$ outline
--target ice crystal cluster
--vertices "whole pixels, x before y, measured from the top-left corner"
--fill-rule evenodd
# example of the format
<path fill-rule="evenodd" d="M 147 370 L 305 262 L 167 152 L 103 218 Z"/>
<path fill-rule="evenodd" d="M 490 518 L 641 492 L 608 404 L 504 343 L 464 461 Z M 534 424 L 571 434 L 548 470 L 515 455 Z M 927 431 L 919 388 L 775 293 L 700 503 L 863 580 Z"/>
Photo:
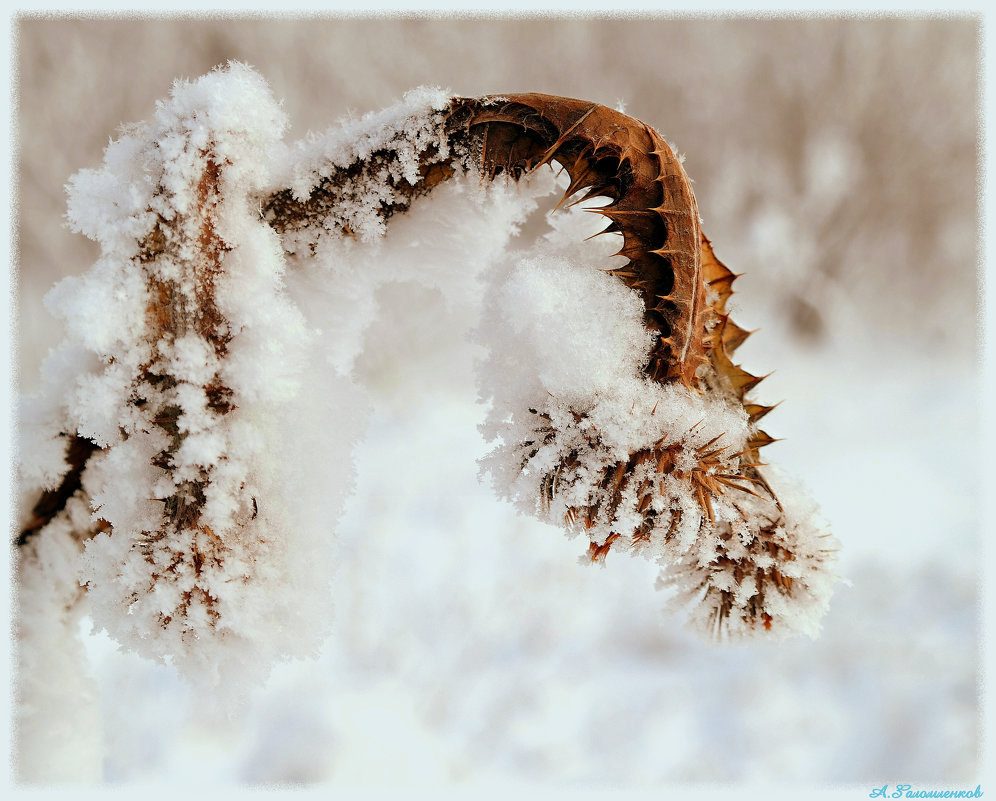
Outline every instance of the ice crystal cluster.
<path fill-rule="evenodd" d="M 454 158 L 444 132 L 445 92 L 417 89 L 396 106 L 296 144 L 283 143 L 287 122 L 264 81 L 248 67 L 235 63 L 192 82 L 178 82 L 150 122 L 125 127 L 106 150 L 102 167 L 80 172 L 69 184 L 69 224 L 100 244 L 100 257 L 87 274 L 61 282 L 47 297 L 48 308 L 65 322 L 66 341 L 44 364 L 44 389 L 21 410 L 20 479 L 67 498 L 58 516 L 29 526 L 28 545 L 21 548 L 20 612 L 23 631 L 61 596 L 50 591 L 60 575 L 67 610 L 85 599 L 92 622 L 138 654 L 173 661 L 188 677 L 235 692 L 264 675 L 275 660 L 312 653 L 328 629 L 335 521 L 352 483 L 351 447 L 365 424 L 367 401 L 353 371 L 378 310 L 377 289 L 391 281 L 414 282 L 441 292 L 452 308 L 469 309 L 487 353 L 480 366 L 480 392 L 491 408 L 483 432 L 496 446 L 484 463 L 498 491 L 531 513 L 588 537 L 588 560 L 604 562 L 608 550 L 634 552 L 656 561 L 706 626 L 728 619 L 730 630 L 815 631 L 830 592 L 829 542 L 814 513 L 789 511 L 740 475 L 755 426 L 733 393 L 654 383 L 641 372 L 653 343 L 638 295 L 604 270 L 616 263 L 608 236 L 584 243 L 598 225 L 580 209 L 549 214 L 550 231 L 535 244 L 516 251 L 515 235 L 541 197 L 559 188 L 548 169 L 530 181 L 485 183 L 469 155 Z M 402 190 L 445 161 L 447 182 L 417 201 Z M 89 449 L 83 470 L 66 463 L 75 442 Z"/>

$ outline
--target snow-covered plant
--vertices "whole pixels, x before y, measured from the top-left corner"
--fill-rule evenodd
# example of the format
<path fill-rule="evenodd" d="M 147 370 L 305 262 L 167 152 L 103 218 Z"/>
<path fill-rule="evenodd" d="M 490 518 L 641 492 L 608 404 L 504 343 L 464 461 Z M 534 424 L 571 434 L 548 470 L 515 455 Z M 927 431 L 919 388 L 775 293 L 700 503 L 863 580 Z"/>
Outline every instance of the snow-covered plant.
<path fill-rule="evenodd" d="M 394 107 L 289 146 L 282 141 L 287 122 L 260 75 L 234 62 L 193 82 L 178 82 L 150 122 L 126 127 L 107 148 L 102 168 L 80 172 L 69 184 L 69 223 L 101 246 L 100 258 L 86 275 L 59 283 L 46 302 L 66 324 L 66 343 L 46 360 L 43 391 L 23 403 L 20 475 L 44 491 L 20 537 L 20 639 L 25 654 L 55 606 L 77 609 L 85 601 L 91 619 L 125 646 L 151 658 L 169 659 L 194 680 L 237 694 L 278 659 L 312 653 L 328 631 L 334 524 L 352 482 L 351 446 L 364 424 L 367 403 L 351 371 L 377 309 L 374 289 L 394 279 L 418 280 L 480 310 L 480 394 L 490 406 L 484 434 L 496 444 L 484 464 L 499 494 L 588 541 L 586 561 L 604 563 L 609 551 L 637 553 L 661 565 L 662 580 L 708 629 L 739 634 L 816 633 L 834 582 L 834 542 L 807 501 L 774 493 L 758 454 L 771 439 L 756 424 L 770 410 L 747 397 L 758 381 L 729 359 L 747 334 L 728 318 L 733 274 L 717 260 L 702 230 L 690 183 L 674 153 L 653 128 L 600 105 L 540 95 L 453 99 L 440 90 L 416 89 Z M 550 162 L 563 166 L 574 208 L 550 215 L 551 231 L 525 252 L 511 248 L 512 236 L 541 196 L 557 189 Z M 385 240 L 422 242 L 422 256 L 399 256 Z M 594 217 L 608 218 L 607 236 L 584 242 Z M 598 196 L 606 204 L 584 210 L 575 205 Z M 435 210 L 407 227 L 420 208 Z"/>

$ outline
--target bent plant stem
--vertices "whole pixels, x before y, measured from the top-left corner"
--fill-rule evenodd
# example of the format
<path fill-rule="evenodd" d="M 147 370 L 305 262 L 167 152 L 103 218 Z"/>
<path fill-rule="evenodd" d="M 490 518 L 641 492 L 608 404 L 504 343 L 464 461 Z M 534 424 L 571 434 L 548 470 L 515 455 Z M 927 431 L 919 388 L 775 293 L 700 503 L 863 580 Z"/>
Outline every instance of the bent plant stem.
<path fill-rule="evenodd" d="M 695 486 L 704 526 L 713 522 L 713 499 L 725 494 L 768 497 L 780 512 L 781 506 L 760 470 L 759 450 L 774 440 L 755 425 L 772 408 L 746 400 L 760 380 L 732 362 L 731 355 L 749 334 L 730 320 L 727 305 L 736 275 L 718 260 L 701 229 L 696 199 L 679 159 L 655 129 L 617 111 L 589 102 L 538 93 L 452 99 L 442 118 L 446 145 L 431 145 L 421 150 L 416 180 L 388 177 L 390 191 L 380 203 L 379 214 L 386 219 L 409 208 L 412 202 L 464 168 L 473 167 L 489 180 L 503 174 L 515 180 L 553 161 L 567 171 L 571 181 L 559 205 L 605 196 L 607 205 L 587 209 L 608 219 L 603 233 L 620 234 L 626 266 L 608 271 L 643 298 L 644 324 L 654 338 L 644 369 L 647 380 L 721 397 L 745 410 L 752 432 L 742 453 L 718 455 L 723 449 L 712 442 L 697 451 L 698 466 L 682 472 L 675 465 L 673 445 L 662 441 L 606 469 L 601 485 L 602 499 L 568 510 L 566 524 L 582 523 L 589 529 L 604 505 L 609 513 L 620 503 L 638 469 L 653 465 L 658 476 L 679 475 Z M 214 301 L 214 286 L 228 246 L 217 233 L 212 212 L 220 199 L 219 165 L 204 151 L 205 168 L 197 188 L 197 206 L 186 219 L 161 220 L 141 244 L 134 261 L 147 272 L 152 301 L 147 312 L 154 358 L 136 379 L 133 404 L 145 407 L 169 442 L 153 463 L 168 473 L 185 436 L 178 423 L 182 411 L 170 398 L 175 381 L 155 360 L 155 342 L 175 340 L 192 331 L 209 344 L 222 360 L 228 343 L 225 322 Z M 261 217 L 281 236 L 336 227 L 336 212 L 357 186 L 382 179 L 393 154 L 377 150 L 322 178 L 305 199 L 286 188 L 259 199 Z M 164 499 L 163 527 L 148 534 L 149 540 L 199 528 L 208 474 L 199 477 L 177 483 L 175 493 Z M 66 476 L 58 490 L 43 497 L 29 526 L 20 534 L 19 546 L 43 527 L 80 485 L 88 458 L 97 447 L 77 437 L 72 442 Z M 591 561 L 602 561 L 622 534 L 635 544 L 660 522 L 649 500 L 656 483 L 642 478 L 636 492 L 642 521 L 634 531 L 613 531 L 589 548 Z M 203 388 L 213 411 L 223 416 L 231 410 L 230 392 L 218 378 Z M 546 503 L 556 497 L 559 473 L 572 469 L 575 453 L 540 481 Z M 153 266 L 166 257 L 183 266 L 183 281 L 163 280 Z M 776 568 L 758 570 L 757 587 L 786 587 Z M 777 515 L 759 530 L 762 542 L 782 523 Z M 720 624 L 733 607 L 729 596 L 717 603 Z M 771 623 L 760 611 L 747 623 Z M 220 557 L 218 553 L 198 553 L 194 561 Z M 198 542 L 213 542 L 209 529 Z M 344 236 L 353 233 L 343 224 L 337 225 Z M 666 537 L 671 538 L 677 523 L 673 519 Z"/>

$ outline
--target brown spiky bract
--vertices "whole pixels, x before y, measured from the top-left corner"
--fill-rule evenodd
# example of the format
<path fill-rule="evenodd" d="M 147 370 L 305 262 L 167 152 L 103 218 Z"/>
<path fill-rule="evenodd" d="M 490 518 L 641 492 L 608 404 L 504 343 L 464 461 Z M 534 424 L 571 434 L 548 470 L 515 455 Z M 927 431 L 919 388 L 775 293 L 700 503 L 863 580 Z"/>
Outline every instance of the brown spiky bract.
<path fill-rule="evenodd" d="M 630 260 L 627 266 L 613 273 L 644 298 L 646 326 L 657 335 L 646 369 L 649 376 L 658 381 L 677 380 L 690 387 L 697 385 L 696 372 L 707 360 L 703 336 L 706 312 L 706 292 L 702 277 L 699 216 L 690 182 L 673 151 L 653 128 L 610 108 L 584 101 L 538 94 L 524 94 L 478 99 L 459 99 L 454 102 L 449 124 L 455 133 L 465 131 L 480 141 L 482 170 L 489 178 L 502 173 L 516 178 L 544 164 L 557 161 L 572 179 L 563 200 L 576 196 L 574 203 L 605 196 L 609 203 L 589 210 L 605 217 L 608 222 L 603 232 L 620 234 L 624 243 L 618 253 Z"/>

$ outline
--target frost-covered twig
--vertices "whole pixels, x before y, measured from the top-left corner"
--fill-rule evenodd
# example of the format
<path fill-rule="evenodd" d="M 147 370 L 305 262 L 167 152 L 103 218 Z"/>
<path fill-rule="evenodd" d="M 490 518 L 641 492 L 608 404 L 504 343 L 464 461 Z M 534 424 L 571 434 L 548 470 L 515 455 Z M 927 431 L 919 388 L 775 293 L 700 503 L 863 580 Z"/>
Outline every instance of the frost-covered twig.
<path fill-rule="evenodd" d="M 285 120 L 259 75 L 234 63 L 193 83 L 178 83 L 151 123 L 129 127 L 106 151 L 102 169 L 80 173 L 70 185 L 70 221 L 102 246 L 100 260 L 86 276 L 59 284 L 48 301 L 67 324 L 68 341 L 46 364 L 47 390 L 25 410 L 21 476 L 49 490 L 20 539 L 38 549 L 72 510 L 87 502 L 93 511 L 78 567 L 94 622 L 139 653 L 173 662 L 201 680 L 237 691 L 232 675 L 251 682 L 277 658 L 311 652 L 325 630 L 332 526 L 351 482 L 350 445 L 363 420 L 363 398 L 348 374 L 353 345 L 372 315 L 372 288 L 391 275 L 373 256 L 390 219 L 451 177 L 470 188 L 502 174 L 517 180 L 550 162 L 559 162 L 571 177 L 564 199 L 606 197 L 607 205 L 593 209 L 624 242 L 615 255 L 577 235 L 581 214 L 566 213 L 540 245 L 522 258 L 498 246 L 470 257 L 490 266 L 481 339 L 490 348 L 480 384 L 492 407 L 485 432 L 499 444 L 485 462 L 500 492 L 540 517 L 588 536 L 588 560 L 603 563 L 610 550 L 652 557 L 708 626 L 741 633 L 815 631 L 833 585 L 833 545 L 816 517 L 777 497 L 762 469 L 758 451 L 772 440 L 756 424 L 769 409 L 748 399 L 758 381 L 729 358 L 747 334 L 728 318 L 733 274 L 717 260 L 701 230 L 692 188 L 675 154 L 653 128 L 597 104 L 539 95 L 452 99 L 438 90 L 417 90 L 391 109 L 291 147 L 281 143 Z M 307 276 L 307 290 L 288 291 L 288 272 Z M 470 287 L 465 276 L 453 274 L 446 285 Z"/>
<path fill-rule="evenodd" d="M 277 234 L 260 218 L 257 199 L 279 154 L 284 118 L 261 78 L 243 65 L 235 65 L 193 83 L 178 83 L 151 123 L 131 127 L 107 149 L 103 169 L 79 173 L 69 189 L 72 226 L 101 243 L 101 259 L 87 275 L 61 283 L 49 296 L 50 306 L 65 319 L 70 340 L 49 361 L 46 395 L 25 407 L 21 473 L 51 488 L 52 509 L 38 514 L 20 538 L 33 540 L 47 537 L 46 517 L 73 498 L 87 497 L 103 532 L 88 541 L 78 567 L 94 622 L 133 649 L 158 659 L 168 657 L 192 676 L 237 692 L 241 682 L 266 673 L 274 658 L 311 653 L 326 627 L 332 526 L 350 484 L 349 449 L 352 436 L 325 424 L 336 415 L 348 426 L 355 416 L 355 391 L 345 376 L 323 375 L 315 334 L 283 289 L 284 254 Z M 303 482 L 294 446 L 306 438 L 330 460 L 329 481 Z M 65 433 L 97 447 L 73 482 L 60 477 Z"/>

